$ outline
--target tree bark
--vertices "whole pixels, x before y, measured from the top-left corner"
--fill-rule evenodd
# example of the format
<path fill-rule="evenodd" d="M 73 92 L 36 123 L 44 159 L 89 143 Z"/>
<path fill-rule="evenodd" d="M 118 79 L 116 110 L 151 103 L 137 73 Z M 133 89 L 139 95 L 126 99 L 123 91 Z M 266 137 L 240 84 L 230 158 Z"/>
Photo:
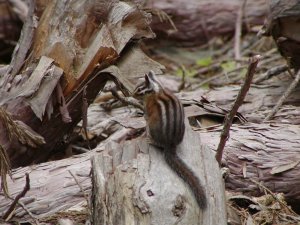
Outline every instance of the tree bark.
<path fill-rule="evenodd" d="M 226 181 L 226 188 L 236 192 L 240 192 L 254 196 L 258 196 L 264 193 L 251 179 L 255 180 L 268 188 L 274 192 L 280 192 L 284 193 L 286 200 L 291 204 L 299 205 L 300 198 L 299 179 L 297 179 L 300 159 L 298 156 L 300 153 L 300 142 L 298 136 L 300 130 L 298 125 L 268 124 L 261 124 L 248 123 L 238 126 L 233 126 L 231 130 L 231 136 L 225 147 L 224 158 L 225 166 L 230 169 L 230 173 Z M 200 136 L 204 143 L 214 149 L 220 134 L 217 127 L 215 131 L 207 132 L 202 132 Z"/>
<path fill-rule="evenodd" d="M 87 209 L 87 202 L 88 196 L 91 190 L 91 181 L 89 176 L 91 167 L 90 158 L 92 153 L 87 154 L 83 154 L 78 157 L 74 157 L 66 159 L 44 163 L 29 167 L 19 168 L 12 171 L 12 180 L 8 178 L 8 186 L 9 192 L 12 198 L 22 191 L 25 184 L 25 173 L 29 173 L 31 187 L 24 197 L 20 199 L 20 202 L 24 204 L 29 212 L 31 212 L 33 216 L 41 222 L 43 221 L 56 224 L 58 218 L 66 217 L 70 217 L 76 222 L 84 223 L 88 219 L 89 215 Z M 24 222 L 29 221 L 33 222 L 33 218 L 21 207 L 18 204 L 10 221 L 15 221 Z M 12 200 L 0 195 L 0 206 L 1 218 L 9 207 L 12 202 Z"/>

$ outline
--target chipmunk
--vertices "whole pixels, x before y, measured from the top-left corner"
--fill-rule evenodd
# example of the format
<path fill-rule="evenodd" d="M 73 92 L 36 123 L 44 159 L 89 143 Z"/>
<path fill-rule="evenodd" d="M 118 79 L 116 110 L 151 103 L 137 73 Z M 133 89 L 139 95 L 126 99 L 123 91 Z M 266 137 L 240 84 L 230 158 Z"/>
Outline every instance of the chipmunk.
<path fill-rule="evenodd" d="M 145 82 L 144 82 L 136 87 L 133 96 L 136 97 L 142 96 L 143 99 L 146 123 L 146 129 L 147 135 L 151 142 L 153 144 L 164 149 L 164 156 L 167 163 L 190 187 L 193 192 L 198 204 L 201 209 L 205 209 L 207 204 L 204 190 L 199 180 L 191 170 L 178 156 L 176 152 L 176 146 L 182 142 L 184 135 L 185 128 L 184 119 L 184 110 L 182 105 L 178 98 L 172 93 L 163 87 L 161 83 L 157 79 L 153 71 L 151 71 L 147 74 L 145 74 Z"/>

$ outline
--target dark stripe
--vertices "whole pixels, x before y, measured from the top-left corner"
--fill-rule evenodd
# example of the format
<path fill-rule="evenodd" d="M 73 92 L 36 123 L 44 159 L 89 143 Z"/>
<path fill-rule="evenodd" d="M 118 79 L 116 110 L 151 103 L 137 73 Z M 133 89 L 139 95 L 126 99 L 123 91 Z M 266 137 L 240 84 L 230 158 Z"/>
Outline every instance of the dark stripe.
<path fill-rule="evenodd" d="M 170 106 L 168 106 L 172 109 L 170 110 L 171 112 L 169 116 L 170 123 L 172 124 L 172 130 L 170 130 L 169 135 L 170 140 L 171 140 L 178 137 L 178 130 L 177 132 L 178 126 L 178 120 L 180 117 L 180 115 L 178 115 L 177 108 L 176 97 L 172 94 L 165 91 L 164 93 L 170 101 Z M 172 113 L 173 111 L 173 115 L 172 117 Z M 173 140 L 172 142 L 174 142 Z"/>
<path fill-rule="evenodd" d="M 185 120 L 184 122 L 185 118 L 184 109 L 182 104 L 181 103 L 179 99 L 178 98 L 178 102 L 180 110 L 181 117 L 179 123 L 180 121 L 180 132 L 179 137 L 182 141 L 184 135 L 185 129 L 185 124 L 184 126 Z"/>
<path fill-rule="evenodd" d="M 159 112 L 158 112 L 160 116 L 159 115 L 159 120 L 160 124 L 159 122 L 160 129 L 162 133 L 163 134 L 159 134 L 163 136 L 166 135 L 166 131 L 164 129 L 165 124 L 164 124 L 165 122 L 163 118 L 165 118 L 162 115 L 164 111 L 162 108 L 163 106 L 165 109 L 165 105 L 161 106 L 158 101 L 159 101 L 159 96 L 156 96 L 156 99 L 155 99 L 157 106 L 159 110 Z M 158 136 L 158 134 L 153 134 L 156 135 Z M 160 138 L 159 140 L 161 140 Z"/>
<path fill-rule="evenodd" d="M 165 92 L 166 95 L 171 99 L 172 105 L 172 109 L 174 114 L 174 118 L 170 118 L 173 120 L 174 128 L 171 133 L 171 134 L 173 138 L 173 143 L 177 145 L 178 144 L 181 142 L 184 134 L 185 129 L 184 124 L 184 112 L 183 107 L 180 101 L 176 96 L 171 93 Z M 174 138 L 175 137 L 178 139 L 174 140 Z"/>
<path fill-rule="evenodd" d="M 165 129 L 163 132 L 166 135 L 162 138 L 165 138 L 164 143 L 164 145 L 169 145 L 171 140 L 173 140 L 169 138 L 170 129 L 172 129 L 171 126 L 170 119 L 167 118 L 170 118 L 170 110 L 171 110 L 168 104 L 168 99 L 165 98 L 159 94 L 157 99 L 164 103 L 163 104 L 165 108 L 166 117 L 166 121 L 164 121 Z M 160 117 L 163 118 L 163 114 L 162 116 L 163 111 L 161 111 Z"/>

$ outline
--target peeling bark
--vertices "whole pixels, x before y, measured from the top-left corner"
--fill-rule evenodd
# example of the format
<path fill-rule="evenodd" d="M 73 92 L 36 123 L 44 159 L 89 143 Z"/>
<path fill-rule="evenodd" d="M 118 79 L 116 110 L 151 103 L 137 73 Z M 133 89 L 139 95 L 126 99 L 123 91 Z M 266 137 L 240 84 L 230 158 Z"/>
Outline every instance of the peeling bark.
<path fill-rule="evenodd" d="M 104 1 L 59 1 L 53 0 L 48 3 L 37 23 L 34 18 L 34 6 L 30 7 L 29 13 L 23 29 L 23 34 L 17 47 L 10 66 L 0 78 L 1 95 L 0 100 L 0 106 L 10 114 L 14 120 L 23 122 L 44 138 L 45 144 L 34 148 L 21 144 L 17 137 L 11 140 L 4 129 L 0 130 L 1 135 L 0 142 L 9 155 L 12 167 L 24 166 L 34 162 L 42 162 L 48 159 L 54 150 L 60 150 L 65 144 L 63 139 L 64 135 L 68 134 L 81 119 L 82 96 L 83 90 L 86 89 L 86 98 L 89 105 L 104 86 L 108 80 L 113 80 L 126 92 L 132 90 L 136 81 L 136 77 L 141 76 L 152 68 L 159 73 L 162 66 L 148 58 L 139 48 L 138 44 L 131 44 L 131 40 L 138 40 L 142 38 L 150 38 L 154 36 L 149 25 L 151 19 L 150 15 L 139 9 L 133 3 L 116 1 L 111 3 Z M 148 62 L 145 66 L 136 68 L 136 63 L 142 64 Z M 56 86 L 61 86 L 62 92 L 56 92 Z M 131 59 L 135 59 L 134 66 Z"/>

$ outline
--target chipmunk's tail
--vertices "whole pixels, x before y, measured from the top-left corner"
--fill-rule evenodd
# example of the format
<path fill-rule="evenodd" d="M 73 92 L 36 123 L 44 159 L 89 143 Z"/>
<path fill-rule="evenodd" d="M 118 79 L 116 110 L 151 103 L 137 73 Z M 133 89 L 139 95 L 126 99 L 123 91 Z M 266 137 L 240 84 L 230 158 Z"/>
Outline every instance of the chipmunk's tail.
<path fill-rule="evenodd" d="M 199 180 L 189 167 L 180 159 L 174 150 L 170 149 L 164 149 L 165 159 L 168 164 L 190 187 L 193 192 L 195 197 L 198 204 L 201 209 L 205 209 L 207 205 L 207 201 L 205 193 L 203 188 Z"/>

